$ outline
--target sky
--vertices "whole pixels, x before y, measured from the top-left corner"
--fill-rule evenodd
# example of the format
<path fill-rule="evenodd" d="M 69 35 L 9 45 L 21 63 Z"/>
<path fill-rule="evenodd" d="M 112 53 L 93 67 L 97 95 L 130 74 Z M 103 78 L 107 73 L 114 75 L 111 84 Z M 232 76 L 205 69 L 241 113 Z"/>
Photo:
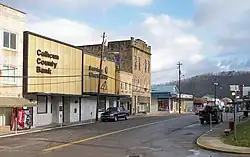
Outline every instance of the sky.
<path fill-rule="evenodd" d="M 250 64 L 250 0 L 164 0 L 52 0 L 0 0 L 0 2 L 19 9 L 27 13 L 27 21 L 26 30 L 32 31 L 62 41 L 77 45 L 94 44 L 101 43 L 101 35 L 104 30 L 107 34 L 107 40 L 114 40 L 129 39 L 132 37 L 139 38 L 147 42 L 152 48 L 152 75 L 151 79 L 153 84 L 162 83 L 178 79 L 177 64 L 180 60 L 182 64 L 181 68 L 182 72 L 182 79 L 205 73 L 233 70 L 249 70 Z"/>

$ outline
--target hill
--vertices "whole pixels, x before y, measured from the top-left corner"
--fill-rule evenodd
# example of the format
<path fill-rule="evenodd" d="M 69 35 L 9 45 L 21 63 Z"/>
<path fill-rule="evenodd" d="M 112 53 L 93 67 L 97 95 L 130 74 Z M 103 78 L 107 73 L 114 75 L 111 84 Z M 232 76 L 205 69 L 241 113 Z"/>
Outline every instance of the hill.
<path fill-rule="evenodd" d="M 200 75 L 195 76 L 181 81 L 181 89 L 182 93 L 192 94 L 198 97 L 204 96 L 206 94 L 210 94 L 214 95 L 214 82 L 216 82 L 220 85 L 217 86 L 217 95 L 220 97 L 230 97 L 231 95 L 230 91 L 229 90 L 229 85 L 237 84 L 238 85 L 250 85 L 250 72 L 242 71 L 227 71 L 229 72 L 211 73 Z M 178 81 L 174 81 L 167 84 L 178 85 Z"/>

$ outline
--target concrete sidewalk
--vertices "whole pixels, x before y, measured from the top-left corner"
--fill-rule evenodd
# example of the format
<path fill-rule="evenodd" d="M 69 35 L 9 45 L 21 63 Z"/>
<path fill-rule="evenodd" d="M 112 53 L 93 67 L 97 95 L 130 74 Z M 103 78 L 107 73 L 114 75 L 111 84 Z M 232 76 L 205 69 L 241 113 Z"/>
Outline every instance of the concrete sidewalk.
<path fill-rule="evenodd" d="M 17 131 L 18 132 L 13 131 L 6 133 L 0 133 L 0 138 L 16 136 L 21 135 L 35 133 L 44 131 L 48 131 L 52 130 L 65 128 L 84 125 L 95 123 L 94 119 L 93 121 L 88 121 L 75 123 L 63 124 L 62 125 L 58 124 L 53 124 L 39 127 L 33 128 L 27 130 L 23 130 Z"/>
<path fill-rule="evenodd" d="M 196 142 L 198 146 L 199 146 L 205 149 L 217 151 L 228 153 L 243 154 L 250 154 L 250 148 L 246 147 L 241 147 L 229 145 L 222 142 L 221 135 L 225 134 L 224 133 L 224 130 L 228 128 L 228 122 L 224 122 L 224 123 L 217 125 L 216 127 L 204 134 L 199 137 Z"/>

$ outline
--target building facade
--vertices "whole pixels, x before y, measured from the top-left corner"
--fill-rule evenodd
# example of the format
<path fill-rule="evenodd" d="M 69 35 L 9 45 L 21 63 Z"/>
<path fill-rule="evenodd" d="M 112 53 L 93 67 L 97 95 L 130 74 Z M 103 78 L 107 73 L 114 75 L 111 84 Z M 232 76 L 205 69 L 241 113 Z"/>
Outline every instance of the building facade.
<path fill-rule="evenodd" d="M 178 86 L 172 85 L 158 84 L 160 85 L 152 85 L 151 87 L 152 91 L 151 92 L 152 102 L 151 111 L 154 112 L 166 111 L 170 113 L 178 113 L 179 111 L 179 91 L 177 87 Z M 181 112 L 193 112 L 194 108 L 194 106 L 193 99 L 194 99 L 193 95 L 187 94 L 182 94 L 180 95 L 181 101 Z"/>
<path fill-rule="evenodd" d="M 133 81 L 133 75 L 130 73 L 122 71 L 116 71 L 116 94 L 119 95 L 118 104 L 118 105 L 122 106 L 130 111 L 130 114 L 132 114 L 132 102 L 133 84 L 132 79 Z"/>
<path fill-rule="evenodd" d="M 0 96 L 2 101 L 0 103 L 0 131 L 10 131 L 10 126 L 12 122 L 11 115 L 12 117 L 12 110 L 14 107 L 14 105 L 18 106 L 22 104 L 14 104 L 10 102 L 10 97 L 18 103 L 22 100 L 22 69 L 23 71 L 22 65 L 23 59 L 22 61 L 23 55 L 23 32 L 25 28 L 26 18 L 26 14 L 23 12 L 0 3 L 0 76 L 1 74 L 0 83 Z"/>
<path fill-rule="evenodd" d="M 23 71 L 23 96 L 28 99 L 37 101 L 37 107 L 33 107 L 33 127 L 61 123 L 67 123 L 81 121 L 81 113 L 82 77 L 82 65 L 83 57 L 82 50 L 78 48 L 68 44 L 46 37 L 30 32 L 24 32 Z"/>
<path fill-rule="evenodd" d="M 182 114 L 184 111 L 184 113 L 189 112 L 194 112 L 194 96 L 190 94 L 181 94 L 180 99 L 181 97 L 181 110 Z M 175 108 L 175 112 L 179 112 L 179 93 L 176 99 L 177 99 L 177 102 Z"/>
<path fill-rule="evenodd" d="M 170 92 L 152 92 L 151 95 L 151 106 L 150 111 L 151 113 L 155 113 L 165 111 L 171 113 L 173 110 L 173 104 L 171 94 Z"/>
<path fill-rule="evenodd" d="M 22 76 L 22 65 L 23 59 L 22 61 L 23 51 L 23 32 L 25 29 L 26 18 L 26 14 L 25 13 L 9 7 L 4 5 L 0 3 L 0 39 L 0 63 L 1 75 L 3 76 Z M 19 78 L 15 77 L 2 77 L 1 80 L 1 85 L 6 87 L 0 89 L 0 95 L 3 96 L 12 96 L 17 97 L 22 95 L 22 78 L 20 77 Z M 7 86 L 12 86 L 10 87 Z"/>
<path fill-rule="evenodd" d="M 89 116 L 90 117 L 95 118 L 96 112 L 98 88 L 98 79 L 99 71 L 102 70 L 102 73 L 100 79 L 100 102 L 98 108 L 98 114 L 100 118 L 101 113 L 105 111 L 108 107 L 115 107 L 117 103 L 117 98 L 119 97 L 116 93 L 116 79 L 115 62 L 108 60 L 103 61 L 102 68 L 103 69 L 99 69 L 100 63 L 100 58 L 98 57 L 83 51 L 84 52 L 83 71 L 83 92 L 84 98 L 82 99 L 83 107 L 83 116 L 87 117 L 83 119 L 87 121 Z"/>
<path fill-rule="evenodd" d="M 127 73 L 132 73 L 132 87 L 131 108 L 131 112 L 134 114 L 142 112 L 149 112 L 150 108 L 151 98 L 150 90 L 151 78 L 151 47 L 147 45 L 147 43 L 139 39 L 134 39 L 132 36 L 130 40 L 113 41 L 109 42 L 107 47 L 106 45 L 103 55 L 106 57 L 114 60 L 116 64 L 116 69 L 119 71 L 123 71 Z M 96 55 L 100 57 L 102 45 L 98 44 L 96 45 L 90 45 L 80 46 L 83 50 Z M 108 52 L 119 52 L 119 54 L 111 54 Z"/>
<path fill-rule="evenodd" d="M 157 107 L 158 111 L 166 111 L 171 113 L 176 112 L 177 102 L 177 98 L 179 91 L 177 87 L 178 86 L 172 85 L 158 84 L 160 85 L 152 85 L 151 88 L 151 95 L 152 103 L 153 103 L 158 106 Z"/>

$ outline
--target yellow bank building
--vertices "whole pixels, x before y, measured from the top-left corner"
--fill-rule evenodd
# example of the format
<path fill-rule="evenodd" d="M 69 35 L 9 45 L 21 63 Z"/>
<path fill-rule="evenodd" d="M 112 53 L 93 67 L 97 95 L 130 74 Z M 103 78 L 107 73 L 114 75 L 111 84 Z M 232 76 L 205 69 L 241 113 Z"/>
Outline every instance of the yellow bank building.
<path fill-rule="evenodd" d="M 83 50 L 75 46 L 53 39 L 31 32 L 24 32 L 23 67 L 23 94 L 25 98 L 31 101 L 37 101 L 37 106 L 33 107 L 33 127 L 57 124 L 66 124 L 91 120 L 95 119 L 97 103 L 97 98 L 100 58 L 89 54 Z M 100 100 L 99 108 L 98 109 L 99 115 L 109 107 L 113 106 L 117 106 L 120 95 L 117 92 L 117 75 L 115 63 L 109 60 L 103 60 L 102 73 L 100 77 L 101 81 Z"/>

